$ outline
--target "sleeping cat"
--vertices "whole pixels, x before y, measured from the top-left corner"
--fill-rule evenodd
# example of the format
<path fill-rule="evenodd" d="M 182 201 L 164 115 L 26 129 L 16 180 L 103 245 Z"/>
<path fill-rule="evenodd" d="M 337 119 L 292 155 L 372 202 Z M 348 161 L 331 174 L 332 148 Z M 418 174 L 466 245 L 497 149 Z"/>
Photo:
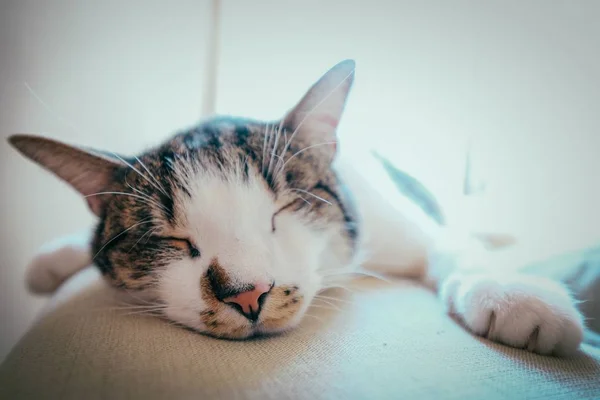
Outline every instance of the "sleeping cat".
<path fill-rule="evenodd" d="M 90 237 L 64 243 L 37 258 L 27 277 L 32 290 L 51 291 L 67 278 L 93 262 L 111 285 L 158 305 L 164 317 L 191 329 L 217 337 L 239 339 L 285 331 L 297 326 L 317 293 L 336 283 L 336 277 L 361 267 L 416 278 L 438 291 L 441 302 L 472 332 L 497 342 L 543 354 L 568 355 L 574 353 L 582 341 L 584 325 L 582 317 L 566 288 L 551 280 L 520 274 L 515 266 L 502 265 L 474 239 L 440 225 L 399 191 L 376 190 L 365 172 L 382 164 L 345 154 L 337 139 L 337 128 L 354 79 L 355 62 L 346 59 L 329 70 L 281 120 L 267 122 L 235 117 L 215 117 L 177 134 L 155 148 L 133 158 L 76 147 L 45 138 L 26 135 L 13 135 L 9 142 L 23 154 L 67 182 L 81 194 L 99 221 Z"/>

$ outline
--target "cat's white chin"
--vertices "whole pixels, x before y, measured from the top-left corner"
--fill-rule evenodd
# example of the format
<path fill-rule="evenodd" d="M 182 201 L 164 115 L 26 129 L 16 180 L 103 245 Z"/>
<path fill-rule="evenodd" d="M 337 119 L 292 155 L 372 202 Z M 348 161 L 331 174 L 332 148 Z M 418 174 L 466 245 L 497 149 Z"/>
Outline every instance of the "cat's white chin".
<path fill-rule="evenodd" d="M 235 311 L 226 308 L 222 309 L 217 313 L 210 310 L 206 310 L 199 312 L 188 310 L 176 310 L 166 307 L 163 314 L 166 319 L 178 325 L 201 334 L 221 339 L 234 340 L 243 340 L 258 337 L 274 336 L 288 332 L 292 330 L 301 323 L 304 317 L 307 306 L 302 305 L 300 309 L 283 317 L 266 315 L 253 322 L 236 315 Z M 202 318 L 203 314 L 205 317 L 209 311 L 210 316 L 208 320 Z M 215 324 L 211 323 L 213 321 L 219 321 Z"/>

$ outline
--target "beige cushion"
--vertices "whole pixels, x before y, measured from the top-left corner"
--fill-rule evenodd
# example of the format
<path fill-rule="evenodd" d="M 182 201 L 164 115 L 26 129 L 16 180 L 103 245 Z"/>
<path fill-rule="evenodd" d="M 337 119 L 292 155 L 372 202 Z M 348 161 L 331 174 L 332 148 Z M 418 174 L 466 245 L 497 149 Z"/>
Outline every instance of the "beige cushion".
<path fill-rule="evenodd" d="M 385 283 L 367 279 L 356 282 L 353 293 L 333 292 L 328 295 L 345 300 L 336 308 L 314 308 L 301 326 L 285 335 L 248 341 L 227 341 L 210 338 L 176 327 L 156 318 L 132 315 L 117 309 L 114 293 L 102 284 L 93 270 L 86 270 L 63 287 L 46 314 L 15 348 L 0 369 L 0 399 L 202 399 L 206 398 L 315 399 L 375 398 L 438 399 L 600 399 L 600 350 L 584 345 L 581 354 L 571 359 L 544 357 L 490 343 L 473 337 L 445 315 L 433 294 L 410 282 Z"/>

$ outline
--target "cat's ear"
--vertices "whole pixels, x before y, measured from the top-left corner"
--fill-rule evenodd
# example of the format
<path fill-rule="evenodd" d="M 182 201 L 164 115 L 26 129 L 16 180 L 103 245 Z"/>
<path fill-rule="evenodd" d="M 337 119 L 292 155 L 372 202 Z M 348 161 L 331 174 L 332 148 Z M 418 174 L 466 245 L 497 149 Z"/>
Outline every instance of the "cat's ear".
<path fill-rule="evenodd" d="M 89 150 L 85 150 L 50 139 L 31 135 L 18 134 L 10 137 L 8 142 L 22 154 L 51 172 L 69 184 L 83 196 L 92 212 L 98 216 L 102 214 L 105 202 L 110 197 L 95 194 L 106 191 L 111 185 L 118 169 L 123 166 L 117 160 Z"/>
<path fill-rule="evenodd" d="M 337 130 L 354 78 L 355 64 L 354 60 L 346 60 L 337 64 L 323 75 L 308 91 L 301 100 L 284 118 L 284 124 L 313 145 L 318 145 L 331 154 L 335 153 L 337 138 Z"/>

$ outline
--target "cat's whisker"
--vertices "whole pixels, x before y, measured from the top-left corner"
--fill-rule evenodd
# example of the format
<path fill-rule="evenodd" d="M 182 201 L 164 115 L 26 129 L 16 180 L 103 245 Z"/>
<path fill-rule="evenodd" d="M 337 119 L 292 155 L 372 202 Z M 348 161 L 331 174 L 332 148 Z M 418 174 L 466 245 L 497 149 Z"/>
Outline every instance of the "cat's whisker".
<path fill-rule="evenodd" d="M 314 304 L 314 303 L 310 305 L 309 308 L 319 308 L 327 310 L 338 311 L 342 312 L 344 311 L 338 308 L 334 308 L 329 306 L 318 304 Z"/>
<path fill-rule="evenodd" d="M 134 299 L 143 303 L 152 305 L 159 304 L 165 304 L 163 303 L 158 303 L 158 302 L 146 299 L 144 299 L 138 296 L 132 292 L 130 291 L 129 290 L 126 294 L 126 296 L 128 296 Z"/>
<path fill-rule="evenodd" d="M 312 206 L 312 203 L 308 201 L 308 200 L 301 196 L 298 197 L 310 206 Z"/>
<path fill-rule="evenodd" d="M 339 288 L 344 285 L 344 289 L 348 289 L 348 291 L 355 291 L 351 289 L 349 289 L 349 286 L 345 286 L 344 284 L 346 283 L 350 283 L 352 281 L 349 279 L 332 279 L 327 281 L 322 282 L 322 288 L 320 293 L 326 290 L 330 289 Z"/>
<path fill-rule="evenodd" d="M 129 304 L 125 304 L 115 308 L 128 309 L 144 309 L 162 307 L 167 307 L 167 305 L 158 303 L 156 304 L 141 305 Z"/>
<path fill-rule="evenodd" d="M 374 278 L 383 281 L 387 283 L 394 283 L 393 279 L 383 274 L 368 270 L 360 269 L 355 269 L 353 270 L 351 269 L 346 271 L 342 270 L 343 271 L 336 271 L 329 274 L 321 274 L 322 277 L 326 279 L 338 277 L 346 277 L 351 278 L 355 276 L 365 276 Z"/>
<path fill-rule="evenodd" d="M 149 239 L 151 235 L 159 229 L 157 228 L 154 228 L 147 230 L 136 242 L 130 249 L 128 252 L 129 254 L 133 250 L 146 235 L 150 235 L 148 237 Z M 147 244 L 147 241 L 146 242 Z"/>
<path fill-rule="evenodd" d="M 262 165 L 261 169 L 263 176 L 265 173 L 265 162 L 267 149 L 267 145 L 270 141 L 270 124 L 267 123 L 265 127 L 265 132 L 263 144 L 262 159 Z"/>
<path fill-rule="evenodd" d="M 135 192 L 138 193 L 149 202 L 153 204 L 164 211 L 171 213 L 167 209 L 163 204 L 161 204 L 147 194 L 136 188 L 132 186 L 128 183 L 127 179 L 125 179 L 125 182 L 127 186 Z"/>
<path fill-rule="evenodd" d="M 117 191 L 112 192 L 106 191 L 108 192 L 99 192 L 83 196 L 85 198 L 102 195 L 122 195 L 131 197 L 139 199 L 144 201 L 145 204 L 150 204 L 145 197 L 135 194 L 123 192 L 115 192 Z"/>
<path fill-rule="evenodd" d="M 156 306 L 149 306 L 139 307 L 123 305 L 124 306 L 98 307 L 94 307 L 90 309 L 90 312 L 109 312 L 113 311 L 115 312 L 128 311 L 151 310 L 159 308 Z"/>
<path fill-rule="evenodd" d="M 353 302 L 341 299 L 334 297 L 317 294 L 316 296 L 315 294 L 315 299 L 318 299 L 324 301 L 326 301 L 322 299 L 326 299 L 332 301 L 337 301 L 343 303 L 349 304 L 353 304 Z"/>
<path fill-rule="evenodd" d="M 154 313 L 161 312 L 167 309 L 176 310 L 184 310 L 188 308 L 184 307 L 175 307 L 162 303 L 154 303 L 156 304 L 140 305 L 127 305 L 112 307 L 101 308 L 100 310 L 109 311 L 131 311 L 135 313 L 133 314 L 150 313 L 148 314 Z M 132 313 L 126 313 L 123 315 L 132 315 Z M 162 312 L 160 315 L 164 315 Z"/>
<path fill-rule="evenodd" d="M 186 168 L 187 172 L 191 170 L 190 159 L 188 153 L 186 153 L 183 155 L 182 155 L 178 153 L 174 155 L 176 156 L 174 157 L 182 161 L 182 165 Z"/>
<path fill-rule="evenodd" d="M 144 244 L 145 245 L 147 245 L 149 241 L 152 236 L 153 233 L 160 229 L 160 227 L 159 229 L 158 227 L 154 229 L 151 234 L 147 236 L 145 241 Z"/>
<path fill-rule="evenodd" d="M 151 172 L 143 162 L 136 156 L 134 156 L 135 158 L 146 171 L 151 179 L 154 181 L 161 190 L 162 192 L 166 194 L 166 191 L 159 181 L 153 175 Z M 169 197 L 168 194 L 167 197 Z"/>
<path fill-rule="evenodd" d="M 150 201 L 154 201 L 154 198 L 153 200 L 151 196 L 146 193 L 134 187 L 128 182 L 127 178 L 125 178 L 125 182 L 126 186 L 127 186 L 135 192 L 137 193 L 141 196 Z"/>
<path fill-rule="evenodd" d="M 275 177 L 278 177 L 280 175 L 279 172 L 281 169 L 281 165 L 285 163 L 285 152 L 289 145 L 287 131 L 283 126 L 283 122 L 282 120 L 279 124 L 279 130 L 283 133 L 284 137 L 284 145 L 282 151 L 278 156 L 277 154 L 278 159 L 277 163 L 275 167 Z"/>
<path fill-rule="evenodd" d="M 321 281 L 324 283 L 334 283 L 349 282 L 354 281 L 360 277 L 357 277 L 355 273 L 351 272 L 345 272 L 343 273 L 335 274 L 331 274 L 326 276 L 322 276 L 323 280 Z"/>
<path fill-rule="evenodd" d="M 105 310 L 116 311 L 135 311 L 152 310 L 163 309 L 167 307 L 163 305 L 157 305 L 153 306 L 147 305 L 140 305 L 138 306 L 120 306 L 108 308 L 103 309 Z"/>
<path fill-rule="evenodd" d="M 274 143 L 276 135 L 275 125 L 273 124 L 270 129 L 269 136 L 269 141 L 267 144 L 267 154 L 266 152 L 267 159 L 266 157 L 267 162 L 265 174 L 265 176 L 268 175 L 269 171 L 269 165 L 272 155 L 272 151 L 269 151 L 270 148 L 272 148 L 272 143 Z"/>
<path fill-rule="evenodd" d="M 106 246 L 116 239 L 130 230 L 138 226 L 143 224 L 152 222 L 153 217 L 150 217 L 137 223 L 124 230 L 110 239 L 108 242 L 106 242 L 94 256 L 92 259 L 93 260 L 99 255 Z"/>
<path fill-rule="evenodd" d="M 358 274 L 378 279 L 387 283 L 394 283 L 393 279 L 390 278 L 383 274 L 378 273 L 373 271 L 365 271 L 361 270 L 356 272 L 358 273 Z"/>
<path fill-rule="evenodd" d="M 143 299 L 133 295 L 132 293 L 125 294 L 131 297 L 135 300 L 142 302 L 142 303 L 146 303 L 146 305 L 153 306 L 164 304 L 164 303 L 159 302 L 155 302 L 145 299 Z M 139 306 L 142 304 L 128 302 L 123 299 L 117 299 L 117 304 L 124 306 Z"/>
<path fill-rule="evenodd" d="M 107 191 L 105 192 L 98 192 L 87 195 L 84 196 L 84 198 L 96 196 L 101 195 L 105 195 L 109 194 L 116 195 L 123 195 L 132 197 L 144 200 L 146 200 L 146 198 L 142 196 L 130 193 L 122 192 L 111 191 Z"/>
<path fill-rule="evenodd" d="M 279 140 L 280 137 L 282 124 L 280 124 L 276 132 L 273 147 L 271 151 L 271 154 L 268 167 L 267 174 L 268 176 L 273 177 L 272 170 L 273 163 L 274 157 L 276 157 L 277 156 L 276 151 Z"/>
<path fill-rule="evenodd" d="M 326 322 L 322 319 L 323 318 L 310 314 L 306 313 L 305 312 L 303 316 L 306 317 L 314 318 L 315 319 L 322 323 Z"/>
<path fill-rule="evenodd" d="M 321 277 L 327 280 L 330 279 L 334 278 L 339 277 L 347 278 L 349 280 L 355 278 L 359 276 L 364 276 L 365 274 L 360 271 L 352 270 L 348 270 L 346 271 L 331 271 L 328 273 L 321 273 Z"/>
<path fill-rule="evenodd" d="M 274 170 L 277 170 L 277 166 L 281 160 L 282 162 L 283 158 L 283 157 L 273 152 L 271 155 L 272 159 L 277 159 L 278 161 L 278 163 L 275 165 Z M 279 176 L 280 175 L 275 172 L 276 173 L 271 173 L 271 175 L 270 176 L 272 181 L 273 181 L 274 183 Z"/>
<path fill-rule="evenodd" d="M 160 188 L 155 185 L 151 180 L 142 173 L 130 163 L 117 154 L 113 152 L 109 152 L 127 166 L 134 171 L 148 182 L 154 187 L 158 190 L 159 190 L 168 197 L 170 197 L 167 193 Z"/>
<path fill-rule="evenodd" d="M 332 307 L 330 308 L 337 310 L 337 311 L 341 311 L 341 309 L 334 303 L 325 299 L 319 297 L 315 297 L 314 300 L 315 301 L 320 301 L 330 306 Z"/>
<path fill-rule="evenodd" d="M 284 172 L 285 170 L 285 166 L 293 159 L 298 155 L 304 152 L 313 148 L 320 147 L 320 146 L 336 144 L 338 142 L 334 141 L 327 141 L 329 142 L 324 142 L 308 146 L 298 151 L 288 158 L 282 165 L 278 170 L 276 176 L 278 176 Z"/>
<path fill-rule="evenodd" d="M 149 310 L 135 311 L 124 313 L 121 315 L 128 316 L 135 316 L 133 315 L 142 316 L 155 316 L 160 314 L 163 309 L 158 309 L 154 310 Z"/>
<path fill-rule="evenodd" d="M 215 156 L 215 161 L 219 166 L 220 170 L 223 171 L 225 170 L 225 167 L 221 159 L 222 158 L 216 157 Z"/>
<path fill-rule="evenodd" d="M 246 155 L 244 162 L 241 166 L 241 171 L 243 171 L 247 168 L 249 159 L 249 155 Z"/>
<path fill-rule="evenodd" d="M 327 284 L 320 289 L 320 293 L 330 289 L 340 289 L 345 290 L 353 294 L 361 292 L 363 292 L 363 290 L 359 290 L 355 288 L 350 288 L 338 282 L 332 282 Z"/>
<path fill-rule="evenodd" d="M 297 191 L 306 194 L 315 198 L 329 205 L 332 205 L 332 203 L 323 198 L 312 193 L 308 191 L 302 189 L 296 188 L 291 188 L 290 191 Z"/>
<path fill-rule="evenodd" d="M 66 126 L 72 129 L 73 132 L 78 133 L 80 130 L 75 127 L 72 123 L 65 118 L 59 114 L 46 103 L 31 87 L 28 82 L 24 81 L 24 85 L 30 93 L 43 107 L 59 121 L 63 123 Z"/>

